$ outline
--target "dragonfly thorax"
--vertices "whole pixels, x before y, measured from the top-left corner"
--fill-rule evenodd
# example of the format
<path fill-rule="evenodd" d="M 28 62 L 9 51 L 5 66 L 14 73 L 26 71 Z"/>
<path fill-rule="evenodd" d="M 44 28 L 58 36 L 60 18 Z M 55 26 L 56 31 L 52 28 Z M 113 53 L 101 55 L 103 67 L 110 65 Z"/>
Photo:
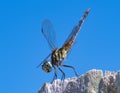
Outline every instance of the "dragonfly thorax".
<path fill-rule="evenodd" d="M 54 50 L 51 57 L 52 63 L 52 65 L 55 65 L 60 66 L 62 62 L 65 58 L 67 54 L 67 51 L 63 48 L 58 49 Z"/>

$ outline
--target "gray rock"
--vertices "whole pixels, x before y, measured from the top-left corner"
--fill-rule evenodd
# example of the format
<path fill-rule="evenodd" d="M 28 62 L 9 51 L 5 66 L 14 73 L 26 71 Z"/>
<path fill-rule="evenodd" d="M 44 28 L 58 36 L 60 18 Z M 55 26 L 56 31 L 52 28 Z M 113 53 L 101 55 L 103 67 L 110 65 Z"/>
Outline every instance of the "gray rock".
<path fill-rule="evenodd" d="M 118 72 L 114 72 L 106 71 L 104 75 L 103 76 L 103 72 L 101 70 L 97 70 L 93 69 L 93 70 L 88 71 L 86 74 L 82 75 L 79 77 L 70 78 L 66 79 L 63 81 L 59 80 L 61 79 L 54 80 L 52 84 L 48 83 L 45 83 L 41 89 L 40 89 L 38 93 L 120 93 L 120 71 Z"/>

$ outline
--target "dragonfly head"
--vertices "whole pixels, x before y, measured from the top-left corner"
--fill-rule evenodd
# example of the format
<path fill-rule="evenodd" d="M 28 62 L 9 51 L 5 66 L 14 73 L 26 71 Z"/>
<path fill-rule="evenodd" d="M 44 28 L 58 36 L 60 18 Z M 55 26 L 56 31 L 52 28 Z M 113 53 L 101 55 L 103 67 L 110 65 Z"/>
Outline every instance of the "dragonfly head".
<path fill-rule="evenodd" d="M 48 73 L 52 71 L 52 65 L 50 61 L 46 61 L 42 66 L 42 69 L 46 72 Z"/>

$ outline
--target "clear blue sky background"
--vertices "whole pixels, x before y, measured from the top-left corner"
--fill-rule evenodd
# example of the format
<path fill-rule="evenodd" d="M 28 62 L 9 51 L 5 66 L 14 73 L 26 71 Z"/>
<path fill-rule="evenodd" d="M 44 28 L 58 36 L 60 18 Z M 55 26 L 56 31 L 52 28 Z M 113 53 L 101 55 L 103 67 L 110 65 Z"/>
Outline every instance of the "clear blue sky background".
<path fill-rule="evenodd" d="M 78 36 L 75 44 L 72 49 L 72 50 L 67 58 L 63 63 L 66 64 L 73 65 L 76 69 L 79 74 L 80 75 L 86 72 L 91 69 L 102 69 L 103 71 L 107 70 L 114 71 L 118 71 L 120 68 L 120 1 L 118 0 L 65 0 L 34 0 L 4 0 L 0 2 L 0 93 L 37 93 L 38 89 L 45 83 L 43 82 L 50 82 L 53 77 L 53 72 L 48 74 L 43 72 L 41 68 L 36 68 L 37 65 L 51 52 L 47 43 L 40 30 L 41 28 L 41 22 L 46 18 L 51 20 L 55 28 L 56 32 L 57 39 L 59 47 L 62 45 L 74 26 L 76 25 L 86 9 L 91 7 L 91 11 L 80 32 Z M 74 77 L 75 75 L 71 69 L 62 68 L 65 72 L 67 77 Z M 60 78 L 61 73 L 58 77 Z"/>

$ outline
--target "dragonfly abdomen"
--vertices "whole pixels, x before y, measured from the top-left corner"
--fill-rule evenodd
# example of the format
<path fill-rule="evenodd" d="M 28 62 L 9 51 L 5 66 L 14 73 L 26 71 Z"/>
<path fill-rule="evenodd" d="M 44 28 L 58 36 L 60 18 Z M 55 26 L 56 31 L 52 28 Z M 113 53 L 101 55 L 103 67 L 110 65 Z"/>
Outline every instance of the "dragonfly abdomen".
<path fill-rule="evenodd" d="M 62 48 L 63 49 L 66 51 L 68 52 L 66 53 L 68 53 L 72 46 L 74 42 L 74 40 L 71 40 L 65 44 Z"/>

